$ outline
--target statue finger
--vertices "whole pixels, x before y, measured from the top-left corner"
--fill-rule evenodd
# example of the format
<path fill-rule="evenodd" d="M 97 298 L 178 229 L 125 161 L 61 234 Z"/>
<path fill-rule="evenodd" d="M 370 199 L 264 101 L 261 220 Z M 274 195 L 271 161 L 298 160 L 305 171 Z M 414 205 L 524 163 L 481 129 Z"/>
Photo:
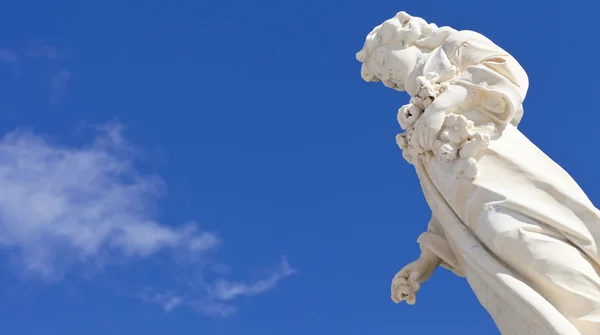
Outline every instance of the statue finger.
<path fill-rule="evenodd" d="M 395 278 L 392 282 L 391 289 L 391 293 L 392 299 L 396 302 L 400 302 L 405 299 L 410 290 L 410 286 L 408 282 L 403 278 Z"/>
<path fill-rule="evenodd" d="M 411 291 L 412 292 L 416 293 L 417 292 L 420 290 L 420 286 L 419 282 L 413 280 L 409 280 L 408 283 L 409 286 Z"/>
<path fill-rule="evenodd" d="M 410 297 L 415 294 L 413 293 L 408 285 L 403 285 L 396 287 L 396 289 L 394 295 L 395 296 L 397 301 L 399 302 L 404 301 L 410 298 Z"/>
<path fill-rule="evenodd" d="M 409 267 L 407 266 L 402 269 L 396 274 L 395 278 L 399 278 L 408 279 L 410 276 L 412 272 L 412 269 Z"/>
<path fill-rule="evenodd" d="M 403 286 L 407 286 L 409 285 L 408 281 L 405 278 L 401 277 L 397 277 L 399 278 L 394 278 L 392 282 L 392 286 L 393 288 L 397 288 Z"/>
<path fill-rule="evenodd" d="M 416 295 L 415 293 L 411 293 L 411 295 L 410 293 L 406 300 L 407 304 L 412 305 L 414 305 L 416 302 Z"/>

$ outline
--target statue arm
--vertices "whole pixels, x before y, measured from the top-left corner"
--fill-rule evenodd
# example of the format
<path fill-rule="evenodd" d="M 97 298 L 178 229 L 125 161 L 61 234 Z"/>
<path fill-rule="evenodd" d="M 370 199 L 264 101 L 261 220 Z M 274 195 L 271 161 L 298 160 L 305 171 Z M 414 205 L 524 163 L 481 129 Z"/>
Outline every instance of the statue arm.
<path fill-rule="evenodd" d="M 432 217 L 428 224 L 428 228 L 426 232 L 422 233 L 419 237 L 417 241 L 419 243 L 421 250 L 421 258 L 430 262 L 436 262 L 435 266 L 439 265 L 460 275 L 459 265 L 454 254 L 443 229 L 438 219 L 433 214 Z"/>
<path fill-rule="evenodd" d="M 484 113 L 494 121 L 501 124 L 511 122 L 515 125 L 520 121 L 522 114 L 522 104 L 527 92 L 529 85 L 527 74 L 518 62 L 512 56 L 481 34 L 470 31 L 460 31 L 450 36 L 442 47 L 448 56 L 449 60 L 460 70 L 460 74 L 453 84 L 462 87 L 469 97 L 462 101 L 476 103 L 480 112 Z M 441 96 L 437 99 L 457 101 L 457 99 L 447 98 Z M 444 101 L 439 101 L 442 106 Z M 451 95 L 452 91 L 446 92 Z"/>
<path fill-rule="evenodd" d="M 447 240 L 444 232 L 439 222 L 435 216 L 432 216 L 426 232 L 420 235 L 418 241 L 421 248 L 421 253 L 418 259 L 405 266 L 393 277 L 391 288 L 391 299 L 397 303 L 405 300 L 409 304 L 414 304 L 416 301 L 416 294 L 420 288 L 420 284 L 429 279 L 435 270 L 440 265 L 452 271 L 457 275 L 462 276 L 459 270 L 457 261 Z"/>
<path fill-rule="evenodd" d="M 457 76 L 447 82 L 447 89 L 435 98 L 419 120 L 417 135 L 413 139 L 426 151 L 433 149 L 435 141 L 444 123 L 445 118 L 448 113 L 462 114 L 463 111 L 477 111 L 485 116 L 488 120 L 500 125 L 511 123 L 516 126 L 520 122 L 523 112 L 522 104 L 527 92 L 529 84 L 527 74 L 517 61 L 509 54 L 482 35 L 471 31 L 461 31 L 450 35 L 441 48 L 458 71 Z"/>

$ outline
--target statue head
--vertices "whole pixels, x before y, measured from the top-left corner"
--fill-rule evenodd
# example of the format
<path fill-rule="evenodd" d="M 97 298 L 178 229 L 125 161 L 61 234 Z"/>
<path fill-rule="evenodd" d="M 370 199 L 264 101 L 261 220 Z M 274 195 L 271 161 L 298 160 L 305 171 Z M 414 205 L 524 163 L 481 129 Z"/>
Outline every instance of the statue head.
<path fill-rule="evenodd" d="M 376 82 L 380 81 L 386 86 L 404 92 L 405 81 L 408 75 L 412 72 L 419 61 L 432 51 L 442 45 L 447 38 L 454 30 L 448 26 L 439 28 L 434 24 L 428 24 L 424 19 L 411 16 L 405 12 L 399 12 L 392 18 L 387 20 L 372 30 L 367 36 L 363 48 L 356 55 L 357 60 L 362 62 L 361 75 L 366 82 Z"/>

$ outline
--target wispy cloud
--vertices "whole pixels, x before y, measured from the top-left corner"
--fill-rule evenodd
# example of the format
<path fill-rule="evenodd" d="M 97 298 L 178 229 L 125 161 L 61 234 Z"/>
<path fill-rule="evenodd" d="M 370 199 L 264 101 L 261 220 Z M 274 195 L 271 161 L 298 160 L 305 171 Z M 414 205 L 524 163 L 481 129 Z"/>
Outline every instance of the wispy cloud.
<path fill-rule="evenodd" d="M 218 317 L 227 317 L 237 313 L 236 301 L 244 297 L 248 297 L 260 295 L 268 292 L 274 289 L 281 280 L 288 276 L 296 274 L 296 270 L 289 265 L 284 257 L 277 269 L 267 272 L 264 277 L 255 281 L 232 281 L 219 277 L 211 283 L 204 281 L 201 277 L 178 287 L 178 289 L 171 289 L 161 293 L 151 288 L 147 288 L 140 293 L 140 298 L 144 301 L 160 306 L 167 312 L 172 311 L 175 307 L 186 306 L 190 307 L 194 309 L 205 316 Z"/>
<path fill-rule="evenodd" d="M 55 60 L 67 57 L 69 53 L 54 46 L 49 44 L 41 45 L 34 44 L 28 48 L 24 51 L 24 55 L 28 57 L 43 58 L 51 60 Z"/>
<path fill-rule="evenodd" d="M 20 69 L 20 64 L 21 60 L 19 55 L 11 49 L 4 48 L 0 48 L 0 63 L 5 66 L 12 71 L 15 77 L 19 77 L 21 72 Z"/>
<path fill-rule="evenodd" d="M 15 262 L 16 269 L 30 278 L 39 278 L 46 281 L 55 281 L 79 267 L 92 265 L 101 270 L 113 258 L 130 261 L 147 259 L 161 252 L 169 252 L 173 255 L 187 255 L 186 264 L 173 263 L 167 266 L 178 268 L 181 273 L 188 271 L 210 271 L 214 278 L 210 281 L 197 280 L 185 285 L 176 286 L 161 293 L 157 290 L 145 290 L 141 295 L 142 300 L 160 305 L 167 313 L 180 306 L 189 306 L 206 315 L 226 316 L 236 312 L 234 300 L 246 296 L 253 296 L 272 290 L 282 278 L 296 273 L 284 259 L 278 268 L 255 282 L 229 281 L 223 277 L 232 275 L 227 266 L 219 263 L 205 270 L 203 262 L 208 252 L 214 251 L 223 243 L 215 232 L 203 231 L 194 221 L 175 225 L 160 223 L 155 218 L 157 201 L 164 191 L 164 183 L 158 176 L 140 173 L 135 167 L 133 158 L 138 150 L 122 136 L 123 127 L 117 123 L 98 127 L 98 135 L 89 144 L 78 146 L 63 146 L 29 131 L 13 131 L 0 139 L 0 240 L 0 248 L 9 252 Z"/>
<path fill-rule="evenodd" d="M 64 99 L 68 92 L 68 85 L 72 76 L 71 71 L 66 68 L 67 52 L 52 45 L 35 45 L 25 49 L 0 48 L 0 63 L 5 65 L 12 69 L 15 78 L 22 79 L 23 72 L 34 76 L 38 70 L 30 72 L 26 69 L 38 69 L 41 67 L 30 67 L 35 64 L 39 60 L 41 64 L 48 69 L 60 69 L 49 78 L 43 74 L 48 90 L 49 103 L 55 105 Z M 47 71 L 40 71 L 37 75 L 41 75 Z"/>
<path fill-rule="evenodd" d="M 9 49 L 4 48 L 0 48 L 0 62 L 1 62 L 9 64 L 14 64 L 19 62 L 19 56 L 13 51 Z"/>
<path fill-rule="evenodd" d="M 49 95 L 50 103 L 54 105 L 58 103 L 66 96 L 68 89 L 68 83 L 71 76 L 70 71 L 64 69 L 59 71 L 56 75 L 54 75 L 50 82 L 50 93 Z"/>
<path fill-rule="evenodd" d="M 173 296 L 164 301 L 163 306 L 164 310 L 167 312 L 169 312 L 182 303 L 183 299 L 183 298 L 177 296 Z"/>
<path fill-rule="evenodd" d="M 170 312 L 177 307 L 181 305 L 185 298 L 181 296 L 176 295 L 172 293 L 159 293 L 147 288 L 141 292 L 139 296 L 144 301 L 159 305 L 163 308 L 165 312 L 169 313 Z"/>
<path fill-rule="evenodd" d="M 216 301 L 212 301 L 208 303 L 203 303 L 197 304 L 197 310 L 204 315 L 216 318 L 224 318 L 229 317 L 237 313 L 237 309 L 233 305 L 220 302 Z"/>
<path fill-rule="evenodd" d="M 209 295 L 216 300 L 223 301 L 230 301 L 242 296 L 254 296 L 268 291 L 274 288 L 280 280 L 287 276 L 295 274 L 296 270 L 290 267 L 286 260 L 284 258 L 279 268 L 271 273 L 268 277 L 253 283 L 230 281 L 223 279 L 216 281 L 209 291 Z"/>

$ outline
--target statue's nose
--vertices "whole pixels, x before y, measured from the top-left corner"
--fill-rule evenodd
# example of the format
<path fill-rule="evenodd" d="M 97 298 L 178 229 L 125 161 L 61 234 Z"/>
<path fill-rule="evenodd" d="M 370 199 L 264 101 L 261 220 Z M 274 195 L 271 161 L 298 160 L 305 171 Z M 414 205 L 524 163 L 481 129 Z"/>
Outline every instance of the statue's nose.
<path fill-rule="evenodd" d="M 361 77 L 367 82 L 377 81 L 377 79 L 375 75 L 369 70 L 365 63 L 363 63 L 361 67 Z"/>

